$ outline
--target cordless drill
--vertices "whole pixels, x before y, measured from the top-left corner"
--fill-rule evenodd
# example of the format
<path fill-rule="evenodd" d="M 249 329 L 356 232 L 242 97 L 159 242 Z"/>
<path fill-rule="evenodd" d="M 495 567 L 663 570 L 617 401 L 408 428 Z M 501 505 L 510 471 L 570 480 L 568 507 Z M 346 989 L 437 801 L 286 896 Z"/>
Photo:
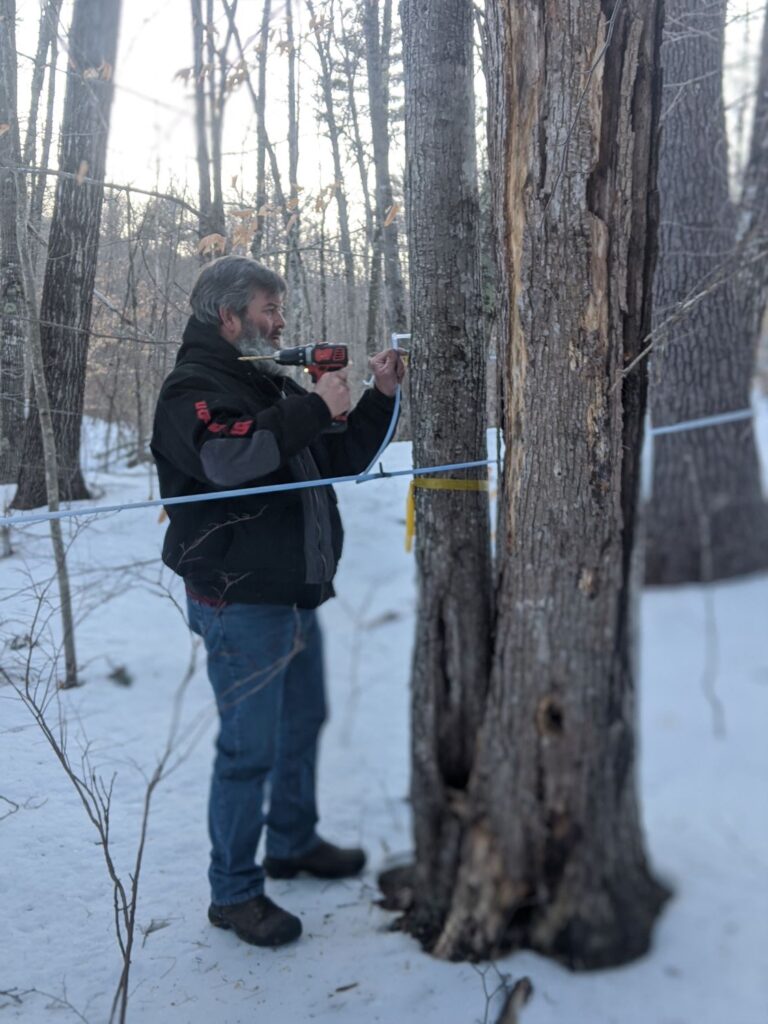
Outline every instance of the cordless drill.
<path fill-rule="evenodd" d="M 262 356 L 240 357 L 241 360 L 256 361 L 271 359 L 282 366 L 302 366 L 310 375 L 315 384 L 325 373 L 336 371 L 348 365 L 348 350 L 346 345 L 340 344 L 316 343 L 318 344 L 279 349 L 275 351 L 274 355 Z M 324 432 L 337 433 L 343 432 L 347 426 L 347 414 L 333 419 L 331 426 Z"/>

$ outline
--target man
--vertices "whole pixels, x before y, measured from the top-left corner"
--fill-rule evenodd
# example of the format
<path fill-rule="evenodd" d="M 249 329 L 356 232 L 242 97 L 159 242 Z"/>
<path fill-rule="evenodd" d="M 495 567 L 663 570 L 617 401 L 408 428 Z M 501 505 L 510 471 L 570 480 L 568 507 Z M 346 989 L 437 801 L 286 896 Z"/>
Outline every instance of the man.
<path fill-rule="evenodd" d="M 302 870 L 320 878 L 342 878 L 360 873 L 366 860 L 362 849 L 342 849 L 321 839 L 316 832 L 315 771 L 318 735 L 325 716 L 322 640 L 315 609 L 333 594 L 332 580 L 341 554 L 343 532 L 332 488 L 325 486 L 172 506 L 162 559 L 186 581 L 190 627 L 204 638 L 220 722 L 209 804 L 211 905 L 208 920 L 255 945 L 277 946 L 298 938 L 302 923 L 264 895 L 264 876 L 289 879 Z M 203 268 L 189 298 L 192 311 L 174 369 L 163 384 L 157 407 L 152 444 L 163 498 L 361 473 L 382 443 L 393 411 L 395 390 L 405 371 L 396 351 L 385 352 L 371 358 L 374 385 L 349 415 L 345 433 L 325 433 L 332 420 L 350 409 L 346 370 L 325 374 L 310 394 L 278 371 L 275 363 L 239 361 L 240 354 L 269 355 L 280 347 L 286 286 L 281 277 L 247 257 L 224 256 Z M 255 861 L 262 825 L 266 824 L 266 857 L 263 868 Z M 265 783 L 269 782 L 269 808 L 264 816 Z"/>

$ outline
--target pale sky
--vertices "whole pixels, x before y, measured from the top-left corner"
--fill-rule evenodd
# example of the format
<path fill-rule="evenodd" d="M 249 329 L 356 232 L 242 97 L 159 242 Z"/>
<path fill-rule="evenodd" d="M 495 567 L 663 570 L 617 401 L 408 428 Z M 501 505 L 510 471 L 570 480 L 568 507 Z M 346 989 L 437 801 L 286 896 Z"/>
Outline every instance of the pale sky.
<path fill-rule="evenodd" d="M 186 179 L 193 197 L 197 194 L 192 96 L 190 88 L 174 78 L 177 71 L 191 64 L 192 36 L 189 0 L 124 0 L 118 55 L 115 73 L 116 90 L 112 116 L 107 173 L 110 180 L 152 189 L 158 179 L 162 188 L 173 175 L 182 185 Z M 228 101 L 224 149 L 235 154 L 227 158 L 225 183 L 236 173 L 249 189 L 255 183 L 255 148 L 254 119 L 249 95 L 244 87 Z M 300 68 L 302 166 L 299 180 L 310 192 L 332 182 L 333 174 L 327 143 L 319 135 L 314 110 L 314 87 L 308 67 Z M 735 98 L 748 88 L 749 76 L 754 74 L 754 60 L 744 59 L 745 45 L 754 58 L 760 40 L 761 20 L 756 15 L 746 28 L 743 20 L 733 22 L 728 32 L 729 99 Z M 287 58 L 276 52 L 273 44 L 269 55 L 267 125 L 282 164 L 287 161 L 285 138 Z M 41 0 L 18 0 L 18 47 L 23 53 L 34 53 Z M 261 0 L 239 0 L 237 21 L 244 41 L 259 30 L 262 6 Z M 732 17 L 764 10 L 764 0 L 731 0 Z M 273 0 L 273 23 L 278 39 L 283 26 L 282 2 Z M 294 3 L 298 31 L 309 19 L 301 0 Z M 20 108 L 23 115 L 26 104 L 25 77 L 20 75 Z M 357 171 L 351 167 L 347 171 L 352 192 L 358 191 Z M 303 60 L 311 60 L 311 43 L 304 44 Z M 68 23 L 70 0 L 65 1 L 64 24 Z M 58 83 L 60 100 L 63 95 L 64 77 Z M 66 58 L 62 50 L 59 57 L 60 68 Z M 22 59 L 20 70 L 30 65 Z"/>

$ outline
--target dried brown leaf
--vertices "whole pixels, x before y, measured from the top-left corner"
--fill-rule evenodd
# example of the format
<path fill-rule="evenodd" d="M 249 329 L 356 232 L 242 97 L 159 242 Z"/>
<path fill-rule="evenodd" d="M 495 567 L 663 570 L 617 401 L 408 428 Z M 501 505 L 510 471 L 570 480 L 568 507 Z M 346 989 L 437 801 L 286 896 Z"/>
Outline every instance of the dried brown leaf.
<path fill-rule="evenodd" d="M 391 225 L 397 216 L 401 208 L 399 203 L 395 203 L 388 209 L 383 225 L 385 228 Z"/>
<path fill-rule="evenodd" d="M 223 253 L 226 246 L 226 238 L 218 233 L 212 233 L 202 238 L 198 244 L 198 253 L 203 253 L 210 252 L 218 249 Z"/>
<path fill-rule="evenodd" d="M 88 173 L 89 165 L 86 160 L 81 160 L 76 175 L 75 179 L 77 186 L 82 185 L 83 182 Z"/>
<path fill-rule="evenodd" d="M 11 126 L 9 123 L 0 123 L 0 137 L 6 134 L 10 130 Z"/>

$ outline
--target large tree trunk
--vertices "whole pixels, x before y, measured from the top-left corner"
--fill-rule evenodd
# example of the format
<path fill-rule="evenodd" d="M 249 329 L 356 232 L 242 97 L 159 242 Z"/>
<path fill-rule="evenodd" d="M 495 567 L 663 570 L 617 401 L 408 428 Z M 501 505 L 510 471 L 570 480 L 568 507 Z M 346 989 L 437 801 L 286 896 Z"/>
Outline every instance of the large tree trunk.
<path fill-rule="evenodd" d="M 656 228 L 654 146 L 659 94 L 657 0 L 585 0 L 576 6 L 567 0 L 488 0 L 491 161 L 500 270 L 500 333 L 506 451 L 500 504 L 498 604 L 490 682 L 469 779 L 449 803 L 462 830 L 459 866 L 436 864 L 430 888 L 432 922 L 423 938 L 438 956 L 486 958 L 507 947 L 528 946 L 579 969 L 621 963 L 648 950 L 652 925 L 668 892 L 651 876 L 644 849 L 635 778 L 635 669 L 632 652 L 633 553 L 645 384 L 641 371 L 623 377 L 623 365 L 637 353 L 649 326 L 653 247 Z M 447 550 L 443 558 L 455 571 L 463 552 Z M 435 745 L 438 732 L 430 727 L 416 741 Z M 436 811 L 422 802 L 413 807 L 417 820 Z M 444 83 L 442 100 L 456 90 Z M 462 733 L 475 734 L 471 717 Z"/>
<path fill-rule="evenodd" d="M 79 466 L 80 436 L 93 292 L 101 216 L 104 175 L 121 0 L 76 0 L 69 38 L 69 64 L 61 132 L 60 168 L 49 240 L 41 307 L 40 322 L 45 370 L 59 458 L 59 484 L 62 501 L 89 497 Z M 32 508 L 46 503 L 43 451 L 37 407 L 33 407 L 28 418 L 17 491 L 13 503 L 16 508 Z"/>
<path fill-rule="evenodd" d="M 659 334 L 652 357 L 650 403 L 654 427 L 749 407 L 760 309 L 764 309 L 764 293 L 754 274 L 766 274 L 764 266 L 744 271 L 736 237 L 741 218 L 729 195 L 728 153 L 722 87 L 726 0 L 703 5 L 697 0 L 667 0 L 663 52 L 665 87 L 659 171 L 661 214 L 659 257 L 654 286 L 654 322 Z M 729 577 L 768 566 L 768 509 L 762 493 L 759 462 L 752 423 L 748 420 L 660 436 L 654 439 L 653 489 L 648 511 L 646 580 L 655 583 L 673 583 Z M 666 329 L 664 325 L 678 306 L 722 276 L 725 281 Z M 768 176 L 764 162 L 750 163 L 748 193 L 755 172 L 762 180 L 764 210 Z M 755 139 L 764 147 L 758 115 Z M 763 131 L 768 100 L 762 95 Z"/>
<path fill-rule="evenodd" d="M 411 311 L 413 329 L 411 393 L 419 415 L 414 425 L 413 455 L 416 466 L 485 459 L 485 342 L 482 318 L 479 236 L 479 204 L 476 178 L 472 62 L 472 4 L 467 0 L 404 0 L 402 5 L 406 94 L 406 198 L 408 222 Z M 491 584 L 488 496 L 484 490 L 430 490 L 416 487 L 416 555 L 419 574 L 419 606 L 412 674 L 412 794 L 416 848 L 416 901 L 409 924 L 419 936 L 433 932 L 448 904 L 458 868 L 468 780 L 475 755 L 475 738 L 482 716 L 489 669 Z M 450 474 L 459 482 L 478 480 L 488 486 L 484 468 Z"/>

